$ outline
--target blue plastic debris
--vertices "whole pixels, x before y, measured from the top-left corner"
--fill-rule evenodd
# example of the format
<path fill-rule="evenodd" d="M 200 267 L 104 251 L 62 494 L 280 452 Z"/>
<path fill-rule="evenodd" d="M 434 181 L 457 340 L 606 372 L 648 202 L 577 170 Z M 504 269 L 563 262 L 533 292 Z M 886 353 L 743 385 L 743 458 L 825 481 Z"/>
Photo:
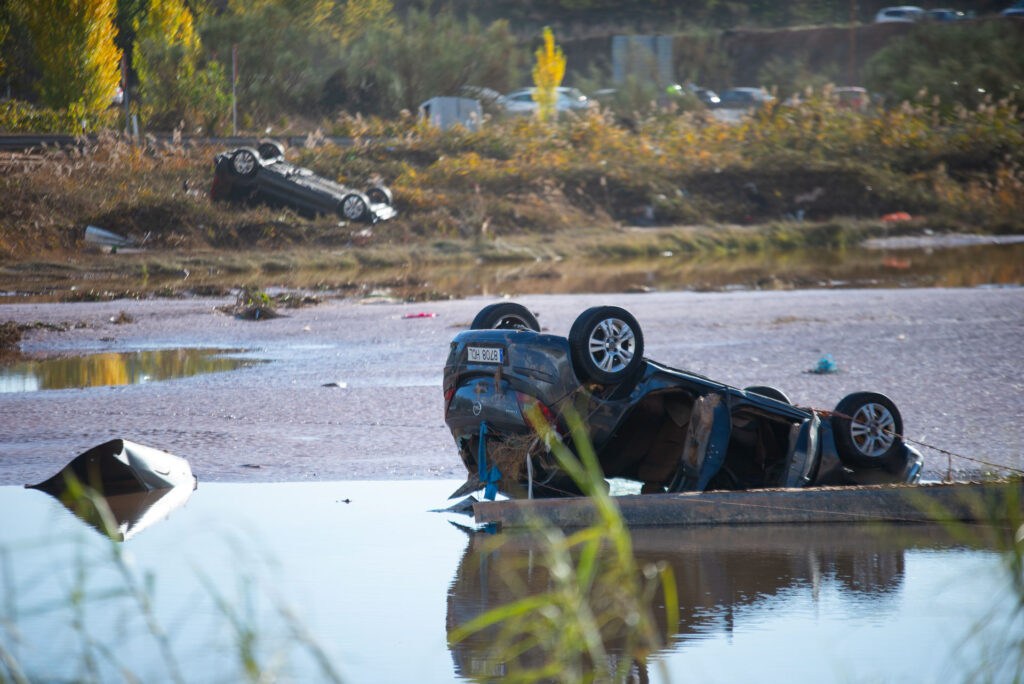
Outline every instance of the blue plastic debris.
<path fill-rule="evenodd" d="M 486 485 L 484 493 L 485 500 L 494 500 L 498 490 L 497 483 L 501 478 L 500 470 L 495 465 L 488 469 L 486 461 L 486 440 L 487 430 L 486 423 L 481 420 L 478 447 L 478 470 L 481 483 Z"/>
<path fill-rule="evenodd" d="M 815 368 L 812 369 L 808 372 L 819 374 L 829 374 L 838 372 L 838 366 L 832 355 L 826 353 L 818 362 Z"/>

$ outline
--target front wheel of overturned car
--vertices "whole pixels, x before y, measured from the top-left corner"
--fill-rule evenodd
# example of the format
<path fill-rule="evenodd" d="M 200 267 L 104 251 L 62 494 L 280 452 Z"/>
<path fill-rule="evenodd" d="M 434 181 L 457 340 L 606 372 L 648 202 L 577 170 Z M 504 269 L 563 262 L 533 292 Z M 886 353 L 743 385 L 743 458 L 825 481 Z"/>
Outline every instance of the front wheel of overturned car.
<path fill-rule="evenodd" d="M 365 193 L 370 202 L 378 204 L 385 204 L 389 206 L 393 205 L 393 197 L 390 189 L 383 185 L 375 185 L 368 187 Z"/>
<path fill-rule="evenodd" d="M 369 200 L 361 193 L 354 192 L 344 196 L 340 202 L 338 208 L 338 213 L 341 218 L 351 221 L 361 221 L 368 220 L 369 216 Z"/>
<path fill-rule="evenodd" d="M 893 401 L 881 393 L 857 392 L 844 397 L 836 406 L 832 422 L 838 454 L 846 467 L 883 468 L 895 472 L 903 466 L 904 454 L 902 438 L 903 427 L 901 416 Z"/>
<path fill-rule="evenodd" d="M 480 310 L 471 323 L 470 329 L 512 329 L 540 331 L 540 325 L 534 314 L 523 305 L 510 302 L 503 302 L 489 305 Z"/>
<path fill-rule="evenodd" d="M 259 165 L 257 157 L 257 151 L 250 148 L 241 148 L 232 153 L 230 161 L 230 167 L 233 173 L 242 177 L 249 178 L 255 175 L 258 169 Z"/>
<path fill-rule="evenodd" d="M 586 309 L 573 323 L 568 338 L 574 370 L 581 381 L 592 381 L 602 385 L 620 384 L 634 377 L 643 362 L 643 338 L 641 329 L 635 318 L 626 310 L 611 305 Z"/>

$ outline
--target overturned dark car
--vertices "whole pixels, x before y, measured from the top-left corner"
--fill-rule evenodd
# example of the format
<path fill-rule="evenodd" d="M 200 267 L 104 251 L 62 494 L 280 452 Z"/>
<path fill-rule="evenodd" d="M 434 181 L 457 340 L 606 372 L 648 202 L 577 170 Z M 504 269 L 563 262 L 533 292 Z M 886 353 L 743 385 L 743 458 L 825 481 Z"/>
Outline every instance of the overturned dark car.
<path fill-rule="evenodd" d="M 344 220 L 375 223 L 393 218 L 396 214 L 390 189 L 380 184 L 370 185 L 364 192 L 322 177 L 307 169 L 285 162 L 283 145 L 273 141 L 263 141 L 257 148 L 242 147 L 216 155 L 214 177 L 211 193 L 212 200 L 250 202 L 289 207 L 306 216 L 333 214 Z"/>
<path fill-rule="evenodd" d="M 692 372 L 675 369 L 643 358 L 643 335 L 637 322 L 628 311 L 610 305 L 585 310 L 572 325 L 568 338 L 542 333 L 533 313 L 521 305 L 505 302 L 483 308 L 469 329 L 454 336 L 444 370 L 445 420 L 454 437 L 470 478 L 452 497 L 487 487 L 513 497 L 578 495 L 580 491 L 530 425 L 525 413 L 534 404 L 571 449 L 572 442 L 563 412 L 570 406 L 582 417 L 605 477 L 638 480 L 644 493 L 918 482 L 923 464 L 921 454 L 902 440 L 903 422 L 894 402 L 880 393 L 858 392 L 841 399 L 833 412 L 797 407 L 778 389 L 760 386 L 737 389 Z"/>

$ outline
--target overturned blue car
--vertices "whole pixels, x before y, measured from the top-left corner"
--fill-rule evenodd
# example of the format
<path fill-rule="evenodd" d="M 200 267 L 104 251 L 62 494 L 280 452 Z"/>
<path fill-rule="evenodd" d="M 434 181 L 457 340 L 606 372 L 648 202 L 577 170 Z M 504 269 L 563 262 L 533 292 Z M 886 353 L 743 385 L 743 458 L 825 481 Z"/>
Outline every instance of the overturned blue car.
<path fill-rule="evenodd" d="M 571 449 L 573 445 L 564 414 L 570 408 L 584 419 L 589 439 L 607 478 L 625 478 L 640 482 L 644 493 L 918 482 L 923 463 L 920 452 L 904 442 L 901 414 L 889 397 L 873 392 L 855 392 L 840 400 L 832 412 L 794 406 L 782 391 L 767 386 L 731 387 L 698 374 L 665 366 L 643 357 L 643 332 L 629 311 L 613 306 L 594 307 L 578 315 L 567 337 L 541 333 L 535 314 L 519 304 L 504 302 L 484 307 L 467 330 L 454 336 L 444 370 L 445 419 L 470 477 L 452 496 L 460 496 L 485 487 L 512 497 L 578 495 L 581 491 L 559 465 L 544 442 L 532 428 L 525 414 L 534 405 Z"/>
<path fill-rule="evenodd" d="M 299 167 L 285 161 L 283 145 L 274 141 L 263 141 L 257 148 L 242 147 L 216 155 L 214 162 L 214 176 L 211 192 L 212 200 L 265 204 L 277 207 L 288 207 L 307 217 L 322 215 L 337 215 L 340 219 L 355 222 L 375 223 L 393 218 L 397 215 L 390 189 L 382 184 L 373 184 L 362 191 L 323 177 L 306 168 Z"/>

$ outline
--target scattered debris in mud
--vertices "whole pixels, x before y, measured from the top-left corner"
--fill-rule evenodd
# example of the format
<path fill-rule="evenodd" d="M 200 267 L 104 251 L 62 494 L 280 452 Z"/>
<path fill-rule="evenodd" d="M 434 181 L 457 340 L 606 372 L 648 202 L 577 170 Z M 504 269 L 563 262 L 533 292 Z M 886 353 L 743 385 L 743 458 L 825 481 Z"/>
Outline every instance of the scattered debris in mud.
<path fill-rule="evenodd" d="M 15 354 L 20 351 L 20 343 L 22 336 L 22 331 L 20 326 L 14 321 L 10 320 L 0 325 L 0 355 L 6 355 Z"/>
<path fill-rule="evenodd" d="M 20 324 L 12 319 L 0 324 L 0 355 L 9 356 L 16 356 L 20 350 L 20 344 L 24 332 L 28 330 L 39 329 L 49 330 L 57 332 L 65 332 L 69 330 L 88 328 L 89 324 L 83 321 L 74 322 L 66 321 L 58 323 L 49 323 L 38 321 L 27 324 Z"/>
<path fill-rule="evenodd" d="M 281 316 L 276 311 L 268 294 L 257 288 L 246 286 L 238 293 L 235 304 L 218 307 L 219 310 L 232 315 L 240 319 L 257 321 L 275 318 Z"/>
<path fill-rule="evenodd" d="M 250 286 L 245 286 L 238 293 L 234 304 L 218 307 L 218 310 L 244 320 L 264 320 L 283 316 L 277 312 L 277 306 L 292 309 L 321 304 L 322 300 L 318 297 L 313 295 L 301 295 L 293 293 L 284 293 L 273 296 L 258 288 Z"/>

